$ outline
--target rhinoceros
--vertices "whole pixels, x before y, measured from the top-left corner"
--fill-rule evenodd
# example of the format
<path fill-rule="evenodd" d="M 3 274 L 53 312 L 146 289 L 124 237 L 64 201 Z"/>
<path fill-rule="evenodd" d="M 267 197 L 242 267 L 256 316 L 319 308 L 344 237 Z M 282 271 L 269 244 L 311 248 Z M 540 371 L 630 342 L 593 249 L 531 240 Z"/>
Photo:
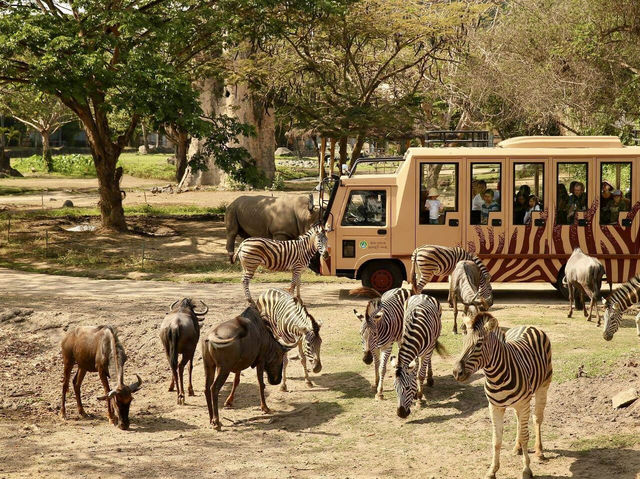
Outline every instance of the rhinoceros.
<path fill-rule="evenodd" d="M 319 208 L 314 208 L 313 197 L 310 193 L 309 196 L 283 196 L 279 197 L 263 196 L 241 196 L 235 199 L 226 209 L 225 218 L 227 240 L 226 247 L 230 261 L 233 259 L 236 235 L 240 235 L 244 239 L 251 237 L 257 237 L 281 240 L 288 240 L 295 239 L 304 234 L 319 218 Z"/>

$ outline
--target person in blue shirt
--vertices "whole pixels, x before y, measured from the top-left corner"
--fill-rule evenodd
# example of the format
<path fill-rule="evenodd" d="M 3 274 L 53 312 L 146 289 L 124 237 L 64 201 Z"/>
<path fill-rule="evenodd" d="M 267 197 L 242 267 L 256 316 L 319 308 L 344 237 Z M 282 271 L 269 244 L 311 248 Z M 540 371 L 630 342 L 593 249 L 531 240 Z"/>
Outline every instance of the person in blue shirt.
<path fill-rule="evenodd" d="M 481 224 L 488 225 L 489 213 L 493 211 L 499 211 L 500 209 L 499 204 L 494 200 L 495 192 L 491 189 L 486 189 L 483 194 L 483 198 L 484 202 L 481 206 Z"/>

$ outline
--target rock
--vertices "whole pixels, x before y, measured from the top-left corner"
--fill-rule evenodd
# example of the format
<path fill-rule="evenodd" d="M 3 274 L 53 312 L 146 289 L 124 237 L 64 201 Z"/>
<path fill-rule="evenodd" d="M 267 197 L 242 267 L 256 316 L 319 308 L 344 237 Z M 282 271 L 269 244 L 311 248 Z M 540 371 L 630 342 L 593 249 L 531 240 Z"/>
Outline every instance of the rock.
<path fill-rule="evenodd" d="M 138 154 L 143 155 L 149 154 L 148 153 L 147 148 L 143 145 L 141 145 L 138 149 Z"/>
<path fill-rule="evenodd" d="M 65 200 L 62 206 L 64 208 L 71 208 L 75 206 L 71 200 Z"/>
<path fill-rule="evenodd" d="M 168 164 L 175 165 L 177 161 L 176 157 L 174 156 L 175 157 L 170 157 L 166 160 Z"/>
<path fill-rule="evenodd" d="M 618 393 L 612 397 L 612 403 L 613 407 L 617 409 L 628 406 L 638 399 L 638 392 L 634 387 L 629 389 Z"/>
<path fill-rule="evenodd" d="M 292 151 L 285 147 L 280 147 L 276 149 L 274 153 L 275 156 L 294 156 L 294 154 Z"/>
<path fill-rule="evenodd" d="M 57 199 L 55 198 L 50 198 L 49 202 L 50 201 L 57 201 Z"/>

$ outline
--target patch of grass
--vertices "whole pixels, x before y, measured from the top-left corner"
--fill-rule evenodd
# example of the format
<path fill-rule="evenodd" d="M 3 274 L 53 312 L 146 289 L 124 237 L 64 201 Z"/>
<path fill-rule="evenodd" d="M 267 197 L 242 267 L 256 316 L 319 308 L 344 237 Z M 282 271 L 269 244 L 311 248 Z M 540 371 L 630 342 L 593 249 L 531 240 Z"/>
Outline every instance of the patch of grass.
<path fill-rule="evenodd" d="M 0 185 L 0 195 L 23 195 L 35 193 L 39 192 L 39 190 L 29 188 L 13 186 Z"/>
<path fill-rule="evenodd" d="M 281 177 L 286 181 L 303 178 L 310 177 L 315 177 L 319 174 L 317 168 L 295 168 L 290 166 L 280 165 L 276 165 L 276 171 L 280 173 Z"/>
<path fill-rule="evenodd" d="M 124 206 L 125 215 L 132 216 L 185 216 L 208 215 L 223 215 L 226 210 L 226 205 L 222 205 L 215 207 L 203 207 L 192 205 L 177 205 L 155 206 L 144 204 L 142 205 Z M 47 218 L 74 217 L 91 217 L 100 216 L 100 212 L 98 208 L 84 207 L 74 207 L 70 208 L 61 208 L 42 210 L 35 210 L 12 212 L 11 219 Z M 9 213 L 5 212 L 0 213 L 0 219 L 6 219 Z"/>
<path fill-rule="evenodd" d="M 88 155 L 71 154 L 69 155 L 57 155 L 52 157 L 53 174 L 68 177 L 96 177 L 96 169 L 92 157 Z M 12 166 L 23 174 L 27 174 L 32 172 L 47 173 L 44 162 L 40 155 L 35 155 L 25 158 L 17 158 L 12 161 Z"/>
<path fill-rule="evenodd" d="M 640 435 L 636 434 L 611 434 L 611 435 L 591 437 L 577 440 L 572 443 L 571 447 L 576 449 L 579 453 L 586 453 L 596 449 L 618 449 L 631 448 L 640 443 Z"/>
<path fill-rule="evenodd" d="M 166 161 L 170 154 L 159 154 L 139 155 L 136 153 L 122 153 L 119 159 L 119 165 L 123 167 L 124 173 L 135 177 L 163 180 L 166 181 L 175 181 L 176 166 L 170 164 Z"/>

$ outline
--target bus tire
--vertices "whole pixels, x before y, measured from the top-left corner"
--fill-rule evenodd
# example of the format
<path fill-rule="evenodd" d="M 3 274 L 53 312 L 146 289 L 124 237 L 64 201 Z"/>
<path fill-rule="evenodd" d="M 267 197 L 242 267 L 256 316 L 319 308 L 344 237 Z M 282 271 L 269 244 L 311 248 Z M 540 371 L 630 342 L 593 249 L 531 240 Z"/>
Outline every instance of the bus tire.
<path fill-rule="evenodd" d="M 564 299 L 567 300 L 569 299 L 569 292 L 567 287 L 564 283 L 565 275 L 564 265 L 560 270 L 558 274 L 557 281 L 553 285 Z"/>
<path fill-rule="evenodd" d="M 363 286 L 374 289 L 382 294 L 390 289 L 401 287 L 404 279 L 401 268 L 393 261 L 374 261 L 366 265 L 362 271 L 361 278 Z"/>

